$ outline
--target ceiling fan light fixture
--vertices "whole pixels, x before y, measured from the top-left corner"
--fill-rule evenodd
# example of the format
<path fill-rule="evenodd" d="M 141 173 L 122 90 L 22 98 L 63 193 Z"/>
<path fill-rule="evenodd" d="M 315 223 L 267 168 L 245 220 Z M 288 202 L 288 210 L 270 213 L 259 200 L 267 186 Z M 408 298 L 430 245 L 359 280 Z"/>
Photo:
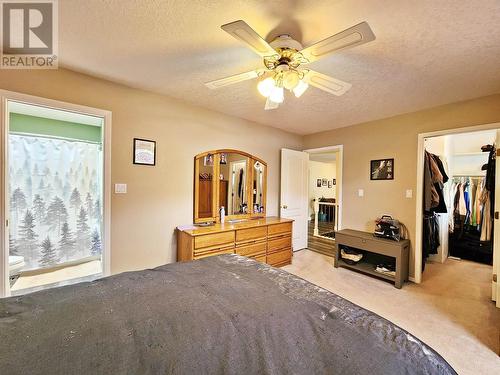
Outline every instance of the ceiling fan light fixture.
<path fill-rule="evenodd" d="M 275 86 L 272 90 L 271 95 L 270 93 L 269 98 L 272 102 L 277 103 L 283 103 L 284 99 L 284 91 L 283 87 L 277 87 Z"/>
<path fill-rule="evenodd" d="M 285 73 L 283 79 L 283 85 L 286 89 L 291 90 L 292 90 L 299 84 L 300 80 L 298 73 L 292 70 Z"/>
<path fill-rule="evenodd" d="M 299 81 L 295 88 L 292 90 L 295 96 L 296 97 L 298 98 L 302 96 L 302 94 L 306 91 L 309 86 L 307 83 L 302 80 L 299 80 Z"/>
<path fill-rule="evenodd" d="M 272 94 L 274 88 L 276 87 L 274 79 L 272 77 L 268 77 L 258 83 L 257 87 L 260 94 L 267 98 L 268 97 Z"/>

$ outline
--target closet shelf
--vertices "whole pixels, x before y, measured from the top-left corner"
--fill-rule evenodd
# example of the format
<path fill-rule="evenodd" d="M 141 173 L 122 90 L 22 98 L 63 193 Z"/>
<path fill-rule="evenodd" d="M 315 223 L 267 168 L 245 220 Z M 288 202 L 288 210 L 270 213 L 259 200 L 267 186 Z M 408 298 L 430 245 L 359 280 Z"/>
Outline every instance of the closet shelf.
<path fill-rule="evenodd" d="M 483 152 L 479 151 L 481 152 L 477 152 L 459 153 L 455 153 L 451 155 L 451 157 L 460 156 L 476 156 L 483 155 L 488 156 L 488 153 Z"/>

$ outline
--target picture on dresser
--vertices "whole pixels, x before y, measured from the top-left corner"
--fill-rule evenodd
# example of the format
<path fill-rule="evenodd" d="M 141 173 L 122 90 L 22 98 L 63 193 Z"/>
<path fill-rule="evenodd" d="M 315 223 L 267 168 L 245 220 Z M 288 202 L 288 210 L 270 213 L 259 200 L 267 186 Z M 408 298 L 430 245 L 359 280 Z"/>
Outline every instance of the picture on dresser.
<path fill-rule="evenodd" d="M 204 157 L 204 161 L 203 163 L 205 167 L 213 166 L 214 162 L 214 155 L 212 154 L 208 154 Z"/>
<path fill-rule="evenodd" d="M 370 163 L 370 180 L 394 180 L 394 159 L 380 159 L 378 160 L 372 160 Z"/>

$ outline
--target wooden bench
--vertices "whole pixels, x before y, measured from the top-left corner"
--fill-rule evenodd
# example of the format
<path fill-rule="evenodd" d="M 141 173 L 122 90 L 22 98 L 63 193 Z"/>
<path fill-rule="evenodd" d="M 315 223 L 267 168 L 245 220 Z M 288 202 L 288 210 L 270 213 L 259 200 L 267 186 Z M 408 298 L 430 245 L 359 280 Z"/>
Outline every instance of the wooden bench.
<path fill-rule="evenodd" d="M 348 229 L 344 229 L 336 233 L 336 248 L 334 262 L 335 267 L 343 267 L 388 280 L 394 282 L 395 287 L 400 289 L 404 282 L 408 280 L 408 269 L 410 241 L 406 240 L 397 241 L 376 237 L 371 233 Z M 353 265 L 346 263 L 340 256 L 340 251 L 342 246 L 346 246 L 353 249 L 358 250 L 363 254 L 363 258 L 357 263 Z M 385 274 L 375 271 L 377 264 L 381 263 L 385 260 L 391 260 L 387 257 L 394 258 L 396 267 L 395 272 L 395 276 Z"/>

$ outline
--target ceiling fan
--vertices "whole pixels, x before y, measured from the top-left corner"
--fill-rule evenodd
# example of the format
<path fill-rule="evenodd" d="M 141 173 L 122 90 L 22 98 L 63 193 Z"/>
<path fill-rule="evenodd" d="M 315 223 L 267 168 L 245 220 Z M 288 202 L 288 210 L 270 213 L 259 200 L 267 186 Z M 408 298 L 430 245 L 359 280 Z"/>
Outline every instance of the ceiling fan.
<path fill-rule="evenodd" d="M 352 85 L 324 74 L 309 69 L 303 66 L 318 60 L 331 53 L 360 45 L 374 40 L 375 36 L 367 22 L 363 22 L 358 24 L 305 48 L 290 36 L 285 34 L 279 36 L 268 44 L 264 39 L 244 21 L 239 20 L 220 26 L 223 30 L 244 43 L 252 50 L 263 58 L 264 67 L 247 72 L 205 83 L 208 88 L 215 89 L 254 78 L 267 77 L 258 83 L 257 88 L 262 95 L 267 98 L 265 106 L 266 110 L 278 108 L 284 100 L 284 88 L 292 91 L 296 97 L 300 97 L 310 85 L 334 95 L 340 96 L 350 89 Z"/>

